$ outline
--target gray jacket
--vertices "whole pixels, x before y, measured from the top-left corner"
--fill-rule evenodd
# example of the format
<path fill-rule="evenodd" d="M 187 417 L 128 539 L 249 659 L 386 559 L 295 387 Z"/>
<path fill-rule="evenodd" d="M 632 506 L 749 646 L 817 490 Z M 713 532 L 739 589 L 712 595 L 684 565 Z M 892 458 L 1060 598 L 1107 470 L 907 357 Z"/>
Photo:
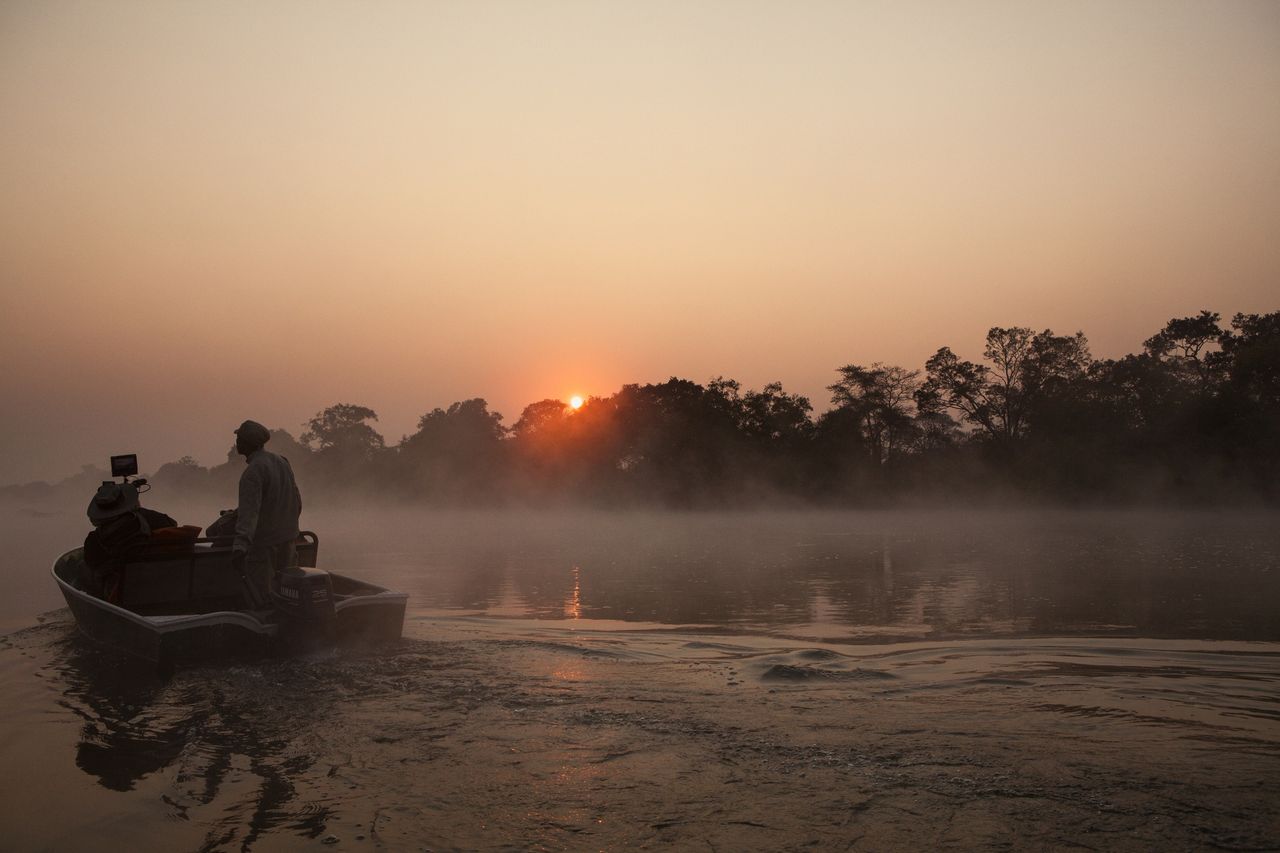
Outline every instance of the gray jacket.
<path fill-rule="evenodd" d="M 239 550 L 267 547 L 285 542 L 297 537 L 299 530 L 298 522 L 301 511 L 301 499 L 290 464 L 286 458 L 260 448 L 248 456 L 246 469 L 241 476 L 239 487 L 238 517 L 233 548 Z"/>

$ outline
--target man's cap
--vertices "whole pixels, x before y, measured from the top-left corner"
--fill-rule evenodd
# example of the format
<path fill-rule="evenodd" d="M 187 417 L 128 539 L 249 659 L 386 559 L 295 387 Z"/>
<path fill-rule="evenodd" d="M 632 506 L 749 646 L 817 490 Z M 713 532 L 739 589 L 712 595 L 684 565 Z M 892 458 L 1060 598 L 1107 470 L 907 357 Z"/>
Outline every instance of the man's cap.
<path fill-rule="evenodd" d="M 252 420 L 246 420 L 233 432 L 247 443 L 253 445 L 264 445 L 270 438 L 270 432 L 264 425 Z"/>
<path fill-rule="evenodd" d="M 120 484 L 112 482 L 103 482 L 90 502 L 86 513 L 92 523 L 98 523 L 139 508 L 138 490 L 131 484 Z"/>

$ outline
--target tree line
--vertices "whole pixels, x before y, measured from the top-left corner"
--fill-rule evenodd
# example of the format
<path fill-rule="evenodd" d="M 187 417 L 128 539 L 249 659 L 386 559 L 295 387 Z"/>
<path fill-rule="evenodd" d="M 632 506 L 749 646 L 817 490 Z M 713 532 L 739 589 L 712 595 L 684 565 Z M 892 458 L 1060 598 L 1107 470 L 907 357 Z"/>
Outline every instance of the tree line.
<path fill-rule="evenodd" d="M 834 372 L 829 409 L 816 417 L 810 400 L 773 383 L 752 391 L 722 376 L 702 384 L 677 377 L 658 384 L 628 384 L 608 397 L 591 397 L 577 410 L 554 398 L 529 404 L 511 427 L 479 397 L 424 413 L 413 433 L 390 445 L 376 429 L 377 413 L 367 406 L 339 403 L 316 414 L 299 437 L 277 429 L 268 448 L 291 459 L 304 490 L 450 505 L 578 503 L 710 507 L 779 503 L 873 506 L 910 502 L 1009 500 L 1207 503 L 1277 500 L 1280 489 L 1280 314 L 1236 314 L 1225 327 L 1217 313 L 1173 319 L 1144 342 L 1142 351 L 1116 359 L 1093 359 L 1086 337 L 1017 327 L 989 329 L 980 360 L 969 361 L 943 346 L 919 370 L 881 363 L 844 365 Z M 243 463 L 231 450 L 226 464 L 205 469 L 188 457 L 162 466 L 151 479 L 169 489 L 233 491 Z"/>

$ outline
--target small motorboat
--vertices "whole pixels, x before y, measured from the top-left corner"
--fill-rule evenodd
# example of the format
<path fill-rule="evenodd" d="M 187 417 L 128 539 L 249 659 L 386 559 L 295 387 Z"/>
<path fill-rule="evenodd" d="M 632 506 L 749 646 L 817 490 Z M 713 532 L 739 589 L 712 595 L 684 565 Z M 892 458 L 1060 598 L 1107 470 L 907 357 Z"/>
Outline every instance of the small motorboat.
<path fill-rule="evenodd" d="M 319 537 L 305 530 L 298 542 L 299 571 L 281 573 L 275 602 L 295 601 L 308 603 L 291 612 L 287 605 L 257 610 L 247 610 L 240 577 L 232 567 L 230 545 L 196 538 L 186 548 L 167 544 L 143 548 L 127 561 L 121 573 L 117 604 L 85 592 L 80 582 L 85 573 L 83 548 L 71 549 L 56 560 L 51 571 L 81 631 L 91 638 L 158 664 L 167 664 L 258 657 L 329 644 L 350 645 L 396 641 L 402 634 L 407 595 L 335 573 L 315 571 Z"/>
<path fill-rule="evenodd" d="M 176 538 L 153 537 L 129 549 L 108 600 L 90 591 L 84 548 L 71 549 L 56 559 L 51 570 L 81 633 L 163 667 L 183 663 L 254 657 L 327 647 L 392 642 L 401 638 L 408 595 L 352 578 L 316 569 L 320 541 L 314 532 L 302 531 L 296 543 L 298 567 L 277 573 L 270 601 L 254 606 L 246 592 L 246 580 L 234 567 L 230 536 L 198 537 L 199 528 L 185 528 L 193 535 Z M 133 460 L 131 474 L 137 474 L 135 457 L 113 457 L 113 474 L 118 476 L 117 459 Z M 124 486 L 145 488 L 145 479 L 129 483 L 126 475 Z"/>

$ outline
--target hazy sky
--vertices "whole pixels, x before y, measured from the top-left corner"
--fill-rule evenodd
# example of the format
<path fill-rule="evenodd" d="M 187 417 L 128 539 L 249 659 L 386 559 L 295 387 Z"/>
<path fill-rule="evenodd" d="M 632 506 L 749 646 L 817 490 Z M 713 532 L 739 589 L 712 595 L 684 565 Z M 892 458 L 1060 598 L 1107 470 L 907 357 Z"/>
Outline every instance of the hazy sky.
<path fill-rule="evenodd" d="M 513 424 L 525 404 L 547 397 L 612 393 L 623 383 L 729 375 L 754 388 L 776 379 L 824 409 L 837 366 L 879 360 L 916 368 L 942 344 L 975 358 L 991 324 L 1086 331 L 1099 357 L 1134 351 L 1169 318 L 1199 311 L 1273 311 L 1280 301 L 1280 2 L 782 2 L 549 2 L 2 2 L 0 21 L 0 483 L 63 476 L 115 452 L 139 451 L 145 469 L 187 453 L 218 463 L 244 417 L 291 429 L 335 401 L 373 406 L 390 443 L 413 430 L 421 413 L 480 395 Z"/>

